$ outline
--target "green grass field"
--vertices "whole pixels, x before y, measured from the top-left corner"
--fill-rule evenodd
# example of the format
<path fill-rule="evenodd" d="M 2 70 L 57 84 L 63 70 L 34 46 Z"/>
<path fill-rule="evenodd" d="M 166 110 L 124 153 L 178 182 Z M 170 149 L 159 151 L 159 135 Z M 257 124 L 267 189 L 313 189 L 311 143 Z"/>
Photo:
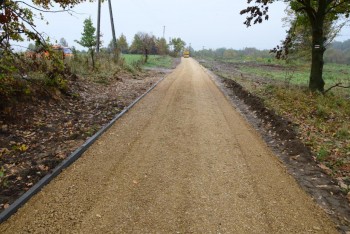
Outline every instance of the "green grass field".
<path fill-rule="evenodd" d="M 149 61 L 142 66 L 146 68 L 149 67 L 170 68 L 168 69 L 172 68 L 173 62 L 173 58 L 169 56 L 151 55 L 150 55 L 148 59 L 148 60 Z M 135 54 L 123 54 L 122 56 L 127 64 L 130 65 L 132 65 L 137 62 L 140 61 L 144 60 L 144 56 L 143 55 Z"/>
<path fill-rule="evenodd" d="M 239 62 L 236 60 L 228 60 L 225 62 L 234 63 L 238 63 L 239 70 L 244 73 L 256 75 L 260 77 L 283 81 L 287 81 L 292 84 L 301 85 L 308 85 L 309 78 L 310 72 L 310 65 L 306 64 L 299 63 L 295 63 L 291 65 L 284 64 L 279 61 L 263 59 L 254 61 L 255 66 L 252 66 L 252 64 L 246 65 L 241 61 Z M 324 70 L 323 77 L 326 84 L 326 88 L 335 84 L 340 83 L 346 85 L 350 85 L 350 66 L 342 64 L 324 64 Z M 278 65 L 278 68 L 271 68 L 270 64 L 271 65 Z"/>

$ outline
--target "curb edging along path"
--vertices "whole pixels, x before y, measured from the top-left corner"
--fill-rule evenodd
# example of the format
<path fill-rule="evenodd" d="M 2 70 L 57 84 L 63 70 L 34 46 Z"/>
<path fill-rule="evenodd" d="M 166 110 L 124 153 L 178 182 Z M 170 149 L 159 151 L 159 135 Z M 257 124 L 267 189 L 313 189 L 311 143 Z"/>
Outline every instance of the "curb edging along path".
<path fill-rule="evenodd" d="M 46 185 L 52 180 L 60 174 L 64 169 L 68 167 L 80 157 L 98 138 L 110 128 L 113 124 L 125 114 L 136 104 L 155 88 L 158 84 L 166 78 L 165 76 L 159 80 L 152 86 L 143 94 L 135 100 L 121 112 L 114 117 L 109 123 L 104 126 L 96 133 L 86 141 L 77 149 L 64 160 L 56 167 L 52 171 L 52 172 L 46 175 L 41 179 L 32 187 L 26 192 L 16 200 L 6 209 L 0 213 L 0 224 L 4 222 L 14 214 L 22 206 L 32 197 L 36 194 Z"/>

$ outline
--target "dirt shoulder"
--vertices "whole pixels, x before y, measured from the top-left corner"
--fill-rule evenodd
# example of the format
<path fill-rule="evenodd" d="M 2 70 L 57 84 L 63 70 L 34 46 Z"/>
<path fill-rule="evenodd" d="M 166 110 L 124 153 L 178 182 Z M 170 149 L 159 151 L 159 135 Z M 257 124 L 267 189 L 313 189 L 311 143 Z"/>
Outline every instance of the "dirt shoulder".
<path fill-rule="evenodd" d="M 0 225 L 0 233 L 29 232 L 55 233 L 59 232 L 86 233 L 228 233 L 337 233 L 335 226 L 327 216 L 298 185 L 268 148 L 257 133 L 246 122 L 234 108 L 201 67 L 193 59 L 184 59 L 174 72 L 168 76 L 149 94 L 109 129 L 85 154 L 47 186 L 6 222 Z"/>
<path fill-rule="evenodd" d="M 107 123 L 115 116 L 156 82 L 171 71 L 153 69 L 153 70 L 135 74 L 125 73 L 119 73 L 100 84 L 80 77 L 69 81 L 69 95 L 58 92 L 53 96 L 45 96 L 35 97 L 8 106 L 0 115 L 0 168 L 4 173 L 0 185 L 0 212 L 35 184 L 40 179 L 48 173 L 98 130 Z"/>
<path fill-rule="evenodd" d="M 315 161 L 311 150 L 300 138 L 297 131 L 296 124 L 287 119 L 280 116 L 273 110 L 266 107 L 263 100 L 246 89 L 238 81 L 221 76 L 223 74 L 229 74 L 233 76 L 241 76 L 241 73 L 234 64 L 221 64 L 215 61 L 216 67 L 225 67 L 224 70 L 218 69 L 211 69 L 212 71 L 207 70 L 208 73 L 225 94 L 244 117 L 263 137 L 265 141 L 274 152 L 283 162 L 289 172 L 298 182 L 302 188 L 310 194 L 313 198 L 332 218 L 339 226 L 342 231 L 350 231 L 350 212 L 349 199 L 344 193 L 336 180 L 331 177 L 326 168 Z M 260 83 L 269 82 L 265 79 L 253 77 L 254 82 Z M 202 62 L 204 66 L 209 66 L 204 62 Z M 245 78 L 250 79 L 246 73 Z"/>

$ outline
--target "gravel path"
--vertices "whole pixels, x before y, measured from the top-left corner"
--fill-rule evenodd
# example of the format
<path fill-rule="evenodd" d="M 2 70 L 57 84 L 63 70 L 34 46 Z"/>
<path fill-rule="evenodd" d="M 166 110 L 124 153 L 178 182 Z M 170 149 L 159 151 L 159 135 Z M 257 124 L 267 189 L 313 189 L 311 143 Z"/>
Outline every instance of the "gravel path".
<path fill-rule="evenodd" d="M 23 233 L 27 232 L 48 233 L 337 233 L 334 225 L 323 212 L 297 184 L 256 133 L 232 107 L 230 103 L 210 79 L 203 69 L 193 59 L 184 59 L 177 69 L 170 75 L 97 141 L 81 158 L 34 197 L 15 215 L 0 226 L 0 233 Z"/>

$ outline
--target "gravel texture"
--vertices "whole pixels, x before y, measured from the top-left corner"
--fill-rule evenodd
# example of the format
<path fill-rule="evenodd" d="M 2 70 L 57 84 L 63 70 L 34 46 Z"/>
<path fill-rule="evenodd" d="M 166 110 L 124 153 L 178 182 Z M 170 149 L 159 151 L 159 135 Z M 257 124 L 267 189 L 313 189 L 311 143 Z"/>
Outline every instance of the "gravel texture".
<path fill-rule="evenodd" d="M 337 233 L 335 226 L 326 215 L 298 185 L 257 134 L 236 111 L 198 63 L 191 59 L 184 59 L 177 69 L 170 75 L 98 140 L 82 157 L 47 186 L 12 217 L 0 226 L 0 233 L 200 233 Z"/>

